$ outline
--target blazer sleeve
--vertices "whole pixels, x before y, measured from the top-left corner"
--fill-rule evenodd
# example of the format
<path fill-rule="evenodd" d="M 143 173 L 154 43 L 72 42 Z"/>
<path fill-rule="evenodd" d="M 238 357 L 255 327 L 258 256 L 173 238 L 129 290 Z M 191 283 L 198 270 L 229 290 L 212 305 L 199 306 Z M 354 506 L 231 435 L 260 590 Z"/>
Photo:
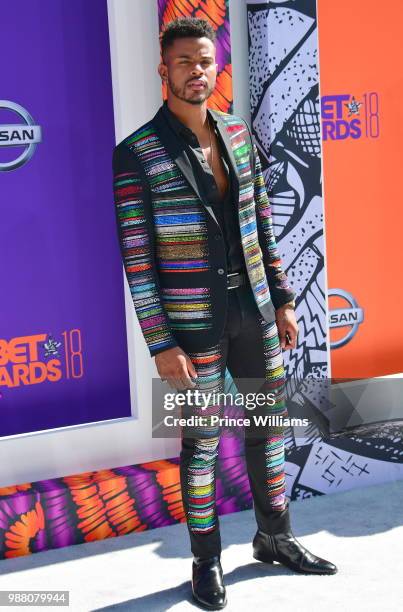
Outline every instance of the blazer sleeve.
<path fill-rule="evenodd" d="M 156 265 L 155 254 L 153 221 L 149 186 L 142 168 L 134 153 L 123 143 L 114 148 L 113 159 L 113 186 L 116 218 L 119 243 L 124 267 L 135 309 L 142 333 L 152 357 L 165 350 L 179 345 L 171 331 L 168 317 L 161 299 L 159 281 Z"/>
<path fill-rule="evenodd" d="M 252 140 L 253 151 L 254 183 L 254 197 L 257 209 L 256 213 L 259 243 L 261 248 L 265 269 L 273 304 L 276 309 L 289 302 L 295 299 L 296 294 L 289 282 L 286 274 L 283 268 L 274 232 L 271 208 L 266 188 L 262 171 L 261 163 L 256 145 Z"/>

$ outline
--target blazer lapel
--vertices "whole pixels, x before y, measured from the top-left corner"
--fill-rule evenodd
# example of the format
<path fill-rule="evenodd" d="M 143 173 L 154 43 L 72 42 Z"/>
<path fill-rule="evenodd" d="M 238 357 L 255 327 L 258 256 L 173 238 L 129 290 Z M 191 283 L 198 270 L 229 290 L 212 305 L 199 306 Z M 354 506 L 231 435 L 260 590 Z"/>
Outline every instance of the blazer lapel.
<path fill-rule="evenodd" d="M 239 170 L 236 161 L 231 143 L 231 139 L 224 123 L 220 117 L 220 115 L 213 110 L 209 109 L 208 111 L 213 118 L 217 128 L 221 142 L 227 150 L 232 172 L 233 193 L 235 201 L 238 205 L 239 202 L 239 191 L 240 187 L 239 182 Z"/>

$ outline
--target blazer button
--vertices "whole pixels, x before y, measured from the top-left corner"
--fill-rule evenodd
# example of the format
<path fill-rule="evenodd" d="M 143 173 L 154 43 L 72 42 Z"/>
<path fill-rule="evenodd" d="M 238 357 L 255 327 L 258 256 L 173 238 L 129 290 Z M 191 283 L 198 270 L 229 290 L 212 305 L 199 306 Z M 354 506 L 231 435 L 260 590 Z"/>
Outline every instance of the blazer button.
<path fill-rule="evenodd" d="M 214 240 L 220 240 L 221 236 L 220 234 L 215 234 L 214 238 L 216 239 Z"/>
<path fill-rule="evenodd" d="M 226 271 L 222 268 L 218 268 L 217 270 L 218 274 L 223 275 L 225 272 Z"/>

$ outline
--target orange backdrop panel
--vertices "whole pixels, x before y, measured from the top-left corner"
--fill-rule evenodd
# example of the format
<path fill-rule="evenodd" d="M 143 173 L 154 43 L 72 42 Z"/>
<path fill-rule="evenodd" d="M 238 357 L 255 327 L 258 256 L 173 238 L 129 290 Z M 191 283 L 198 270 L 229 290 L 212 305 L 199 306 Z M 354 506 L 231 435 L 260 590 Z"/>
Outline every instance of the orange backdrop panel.
<path fill-rule="evenodd" d="M 333 139 L 324 137 L 323 148 L 327 268 L 328 288 L 341 288 L 353 295 L 364 312 L 364 320 L 353 339 L 343 347 L 331 350 L 331 368 L 333 377 L 368 377 L 403 372 L 403 284 L 402 280 L 403 210 L 402 186 L 403 172 L 403 112 L 402 108 L 403 74 L 401 67 L 403 60 L 403 0 L 389 0 L 381 5 L 378 0 L 336 0 L 318 0 L 320 81 L 321 97 L 348 93 L 361 103 L 359 115 L 363 132 L 360 138 Z M 379 105 L 379 137 L 365 136 L 365 105 L 369 92 L 375 92 Z M 329 309 L 339 308 L 338 298 L 330 297 Z M 330 337 L 335 339 L 347 330 L 333 329 Z M 344 107 L 342 117 L 348 121 L 348 109 Z M 372 131 L 376 132 L 376 117 L 373 117 Z"/>

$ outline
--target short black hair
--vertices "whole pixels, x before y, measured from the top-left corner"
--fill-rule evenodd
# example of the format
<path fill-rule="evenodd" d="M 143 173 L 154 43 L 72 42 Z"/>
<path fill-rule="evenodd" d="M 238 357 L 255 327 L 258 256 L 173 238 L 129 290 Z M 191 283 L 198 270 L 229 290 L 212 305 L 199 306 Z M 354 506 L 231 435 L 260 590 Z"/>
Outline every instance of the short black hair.
<path fill-rule="evenodd" d="M 216 32 L 209 22 L 203 19 L 191 17 L 186 17 L 182 18 L 178 18 L 169 22 L 165 27 L 160 38 L 162 56 L 166 50 L 176 39 L 190 37 L 198 38 L 202 37 L 206 37 L 215 44 L 216 36 Z"/>

